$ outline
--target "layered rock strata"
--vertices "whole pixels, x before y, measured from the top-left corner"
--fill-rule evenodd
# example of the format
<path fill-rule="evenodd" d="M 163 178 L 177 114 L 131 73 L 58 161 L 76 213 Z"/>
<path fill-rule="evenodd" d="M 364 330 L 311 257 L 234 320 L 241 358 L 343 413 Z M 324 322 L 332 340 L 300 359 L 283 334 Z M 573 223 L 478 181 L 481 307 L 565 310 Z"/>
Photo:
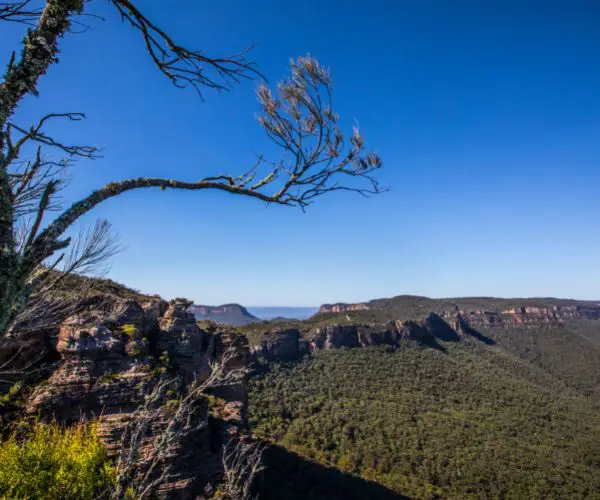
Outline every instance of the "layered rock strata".
<path fill-rule="evenodd" d="M 35 388 L 28 401 L 27 410 L 29 414 L 69 424 L 84 418 L 99 420 L 101 435 L 110 451 L 115 453 L 119 447 L 122 431 L 144 399 L 160 380 L 175 380 L 167 396 L 175 401 L 185 386 L 195 380 L 203 380 L 209 375 L 211 363 L 220 361 L 227 351 L 226 371 L 247 366 L 249 353 L 246 339 L 231 333 L 207 332 L 199 328 L 193 314 L 187 311 L 190 302 L 179 299 L 169 302 L 157 300 L 140 303 L 136 301 L 107 297 L 100 307 L 93 307 L 66 319 L 59 328 L 55 348 L 60 361 L 50 377 Z M 177 479 L 162 486 L 158 496 L 162 498 L 196 498 L 207 484 L 218 478 L 221 471 L 221 443 L 246 425 L 247 385 L 243 382 L 214 393 L 218 406 L 218 419 L 209 419 L 213 423 L 198 430 L 169 460 L 172 475 Z M 169 418 L 169 403 L 160 415 L 143 446 L 150 447 L 152 436 L 163 431 Z M 199 411 L 205 415 L 211 410 L 207 401 Z"/>

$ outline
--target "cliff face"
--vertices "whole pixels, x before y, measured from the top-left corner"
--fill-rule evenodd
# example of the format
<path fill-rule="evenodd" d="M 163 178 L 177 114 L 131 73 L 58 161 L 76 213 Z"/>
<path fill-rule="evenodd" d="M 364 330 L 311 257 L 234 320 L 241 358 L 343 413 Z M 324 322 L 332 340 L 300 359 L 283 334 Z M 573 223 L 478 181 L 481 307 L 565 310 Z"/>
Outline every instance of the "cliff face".
<path fill-rule="evenodd" d="M 278 330 L 266 333 L 259 344 L 250 348 L 251 355 L 258 359 L 261 358 L 267 361 L 291 361 L 297 359 L 305 350 L 305 346 L 301 339 L 300 332 L 296 329 Z"/>
<path fill-rule="evenodd" d="M 351 304 L 343 303 L 337 303 L 335 304 L 325 304 L 321 305 L 318 312 L 321 313 L 337 313 L 351 311 L 358 311 L 369 310 L 369 305 L 362 303 Z"/>
<path fill-rule="evenodd" d="M 334 324 L 312 329 L 303 337 L 298 329 L 277 330 L 266 333 L 257 345 L 251 347 L 251 353 L 255 359 L 262 359 L 266 361 L 290 361 L 296 359 L 305 353 L 318 350 L 327 350 L 345 348 L 356 348 L 377 345 L 385 345 L 395 348 L 399 347 L 402 340 L 412 340 L 422 344 L 435 346 L 438 340 L 457 341 L 460 335 L 454 328 L 436 314 L 432 313 L 421 323 L 412 320 L 404 321 L 399 320 L 385 323 L 353 324 Z"/>
<path fill-rule="evenodd" d="M 36 387 L 28 400 L 26 411 L 30 414 L 57 420 L 69 424 L 84 418 L 99 419 L 102 437 L 111 452 L 116 453 L 123 428 L 145 397 L 160 380 L 177 380 L 173 388 L 176 394 L 195 378 L 201 380 L 210 374 L 209 363 L 218 361 L 231 346 L 236 355 L 227 363 L 229 369 L 248 365 L 248 350 L 246 337 L 202 331 L 197 325 L 194 315 L 186 310 L 191 303 L 180 299 L 173 301 L 154 300 L 143 303 L 107 296 L 93 307 L 66 319 L 60 326 L 55 347 L 60 360 L 56 369 L 46 381 Z M 220 422 L 198 430 L 170 459 L 171 472 L 178 480 L 162 486 L 159 497 L 164 498 L 196 498 L 207 484 L 217 479 L 221 471 L 221 444 L 230 432 L 238 432 L 246 425 L 247 387 L 242 383 L 214 394 L 225 402 L 220 411 Z M 169 416 L 165 408 L 164 418 L 153 425 L 152 434 L 160 433 L 166 426 Z M 207 403 L 203 411 L 206 415 L 209 410 Z"/>
<path fill-rule="evenodd" d="M 579 301 L 564 299 L 507 299 L 483 298 L 430 299 L 426 297 L 406 296 L 400 296 L 389 299 L 378 299 L 367 303 L 347 304 L 323 304 L 318 312 L 332 314 L 348 312 L 356 312 L 355 318 L 360 321 L 360 312 L 369 310 L 371 317 L 381 317 L 386 319 L 419 317 L 430 311 L 437 311 L 444 318 L 451 322 L 457 313 L 474 328 L 485 327 L 539 326 L 547 324 L 563 324 L 572 319 L 600 319 L 600 303 L 589 301 Z"/>
<path fill-rule="evenodd" d="M 600 306 L 561 306 L 537 307 L 525 306 L 507 309 L 498 312 L 486 310 L 457 310 L 444 312 L 444 317 L 451 318 L 458 315 L 473 328 L 484 327 L 516 327 L 529 326 L 533 327 L 551 324 L 561 325 L 570 320 L 577 319 L 591 319 L 596 320 L 600 319 Z"/>
<path fill-rule="evenodd" d="M 433 336 L 425 326 L 414 321 L 396 321 L 383 324 L 367 324 L 331 325 L 316 329 L 309 333 L 310 340 L 309 345 L 311 350 L 363 347 L 373 345 L 387 345 L 397 347 L 402 339 L 410 339 L 425 343 L 433 340 Z"/>

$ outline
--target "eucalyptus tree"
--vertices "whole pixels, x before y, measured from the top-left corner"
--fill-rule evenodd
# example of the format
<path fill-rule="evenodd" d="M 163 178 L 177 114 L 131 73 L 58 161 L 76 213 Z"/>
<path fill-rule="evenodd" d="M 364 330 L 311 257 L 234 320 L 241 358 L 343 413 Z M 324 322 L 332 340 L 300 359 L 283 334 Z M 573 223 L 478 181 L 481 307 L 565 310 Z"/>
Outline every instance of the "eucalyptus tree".
<path fill-rule="evenodd" d="M 104 201 L 132 190 L 150 188 L 196 190 L 219 190 L 235 195 L 251 197 L 268 204 L 306 208 L 317 198 L 335 191 L 350 191 L 366 196 L 381 192 L 381 186 L 373 175 L 382 165 L 378 156 L 365 148 L 364 140 L 357 128 L 345 136 L 340 129 L 338 115 L 332 108 L 332 81 L 329 71 L 310 55 L 291 61 L 291 72 L 273 90 L 261 82 L 256 91 L 261 111 L 257 121 L 280 152 L 276 158 L 259 157 L 252 165 L 232 174 L 217 173 L 194 180 L 148 177 L 119 179 L 91 191 L 89 195 L 64 207 L 58 200 L 64 172 L 70 168 L 75 159 L 92 159 L 99 153 L 94 146 L 71 143 L 47 133 L 48 123 L 59 120 L 77 121 L 86 118 L 82 111 L 68 112 L 60 110 L 40 117 L 34 124 L 22 124 L 16 119 L 18 107 L 27 96 L 36 95 L 39 81 L 56 64 L 61 38 L 71 35 L 83 16 L 93 15 L 93 3 L 83 0 L 13 0 L 0 3 L 0 23 L 20 23 L 24 28 L 22 47 L 12 52 L 0 87 L 0 336 L 6 335 L 32 303 L 62 275 L 53 271 L 76 272 L 108 255 L 114 247 L 93 233 L 70 260 L 64 254 L 72 243 L 65 233 L 80 217 Z M 246 51 L 226 57 L 212 57 L 201 51 L 184 47 L 152 21 L 131 0 L 106 0 L 128 27 L 137 33 L 158 71 L 177 87 L 190 87 L 199 92 L 229 89 L 243 79 L 263 79 Z M 206 172 L 209 166 L 201 165 L 197 173 Z M 106 233 L 106 225 L 100 224 L 100 231 Z"/>

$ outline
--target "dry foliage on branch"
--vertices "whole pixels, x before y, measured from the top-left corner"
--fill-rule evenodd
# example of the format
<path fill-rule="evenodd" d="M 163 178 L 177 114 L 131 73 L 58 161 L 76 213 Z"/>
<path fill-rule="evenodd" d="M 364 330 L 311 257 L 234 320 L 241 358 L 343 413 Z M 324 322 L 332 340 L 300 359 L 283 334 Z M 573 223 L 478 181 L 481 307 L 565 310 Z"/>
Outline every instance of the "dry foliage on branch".
<path fill-rule="evenodd" d="M 184 388 L 180 379 L 173 378 L 159 381 L 146 397 L 144 402 L 133 415 L 121 438 L 119 456 L 116 469 L 117 473 L 116 486 L 109 497 L 116 500 L 132 497 L 141 499 L 150 497 L 161 484 L 178 479 L 173 475 L 169 461 L 194 435 L 208 425 L 208 416 L 205 399 L 209 392 L 217 388 L 235 385 L 241 382 L 248 374 L 247 368 L 228 369 L 229 364 L 236 356 L 235 349 L 227 349 L 218 362 L 212 363 L 210 373 L 204 380 L 197 379 Z M 175 408 L 170 410 L 166 408 L 167 391 L 178 388 L 181 392 Z M 158 432 L 152 432 L 166 419 L 166 427 Z M 253 454 L 246 457 L 260 459 L 260 454 Z M 141 449 L 150 450 L 142 456 Z M 259 463 L 252 466 L 258 471 Z"/>
<path fill-rule="evenodd" d="M 222 482 L 220 486 L 220 491 L 223 497 L 230 500 L 249 500 L 257 497 L 253 495 L 253 488 L 257 477 L 264 468 L 262 458 L 266 445 L 259 443 L 237 439 L 232 439 L 223 446 L 223 453 L 222 464 L 224 473 Z"/>
<path fill-rule="evenodd" d="M 254 63 L 245 58 L 249 50 L 242 51 L 241 53 L 223 57 L 209 57 L 201 50 L 192 50 L 180 45 L 168 34 L 151 21 L 129 0 L 111 0 L 120 14 L 122 19 L 141 34 L 149 55 L 157 68 L 164 75 L 177 87 L 183 88 L 187 86 L 193 87 L 200 95 L 203 88 L 210 88 L 218 90 L 230 89 L 232 85 L 243 79 L 250 79 L 260 75 Z"/>

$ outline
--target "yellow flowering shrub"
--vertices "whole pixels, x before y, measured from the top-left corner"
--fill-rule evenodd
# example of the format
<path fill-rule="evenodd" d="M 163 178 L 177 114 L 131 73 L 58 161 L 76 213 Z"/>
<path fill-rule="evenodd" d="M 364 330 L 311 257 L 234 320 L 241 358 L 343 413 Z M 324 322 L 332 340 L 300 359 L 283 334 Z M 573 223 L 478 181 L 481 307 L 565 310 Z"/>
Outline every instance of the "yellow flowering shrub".
<path fill-rule="evenodd" d="M 66 428 L 55 423 L 45 424 L 38 422 L 28 427 L 24 432 L 15 433 L 0 443 L 0 498 L 5 499 L 24 498 L 46 500 L 65 499 L 82 500 L 98 498 L 110 487 L 114 479 L 114 472 L 107 459 L 105 448 L 99 439 L 96 425 L 80 424 Z"/>

